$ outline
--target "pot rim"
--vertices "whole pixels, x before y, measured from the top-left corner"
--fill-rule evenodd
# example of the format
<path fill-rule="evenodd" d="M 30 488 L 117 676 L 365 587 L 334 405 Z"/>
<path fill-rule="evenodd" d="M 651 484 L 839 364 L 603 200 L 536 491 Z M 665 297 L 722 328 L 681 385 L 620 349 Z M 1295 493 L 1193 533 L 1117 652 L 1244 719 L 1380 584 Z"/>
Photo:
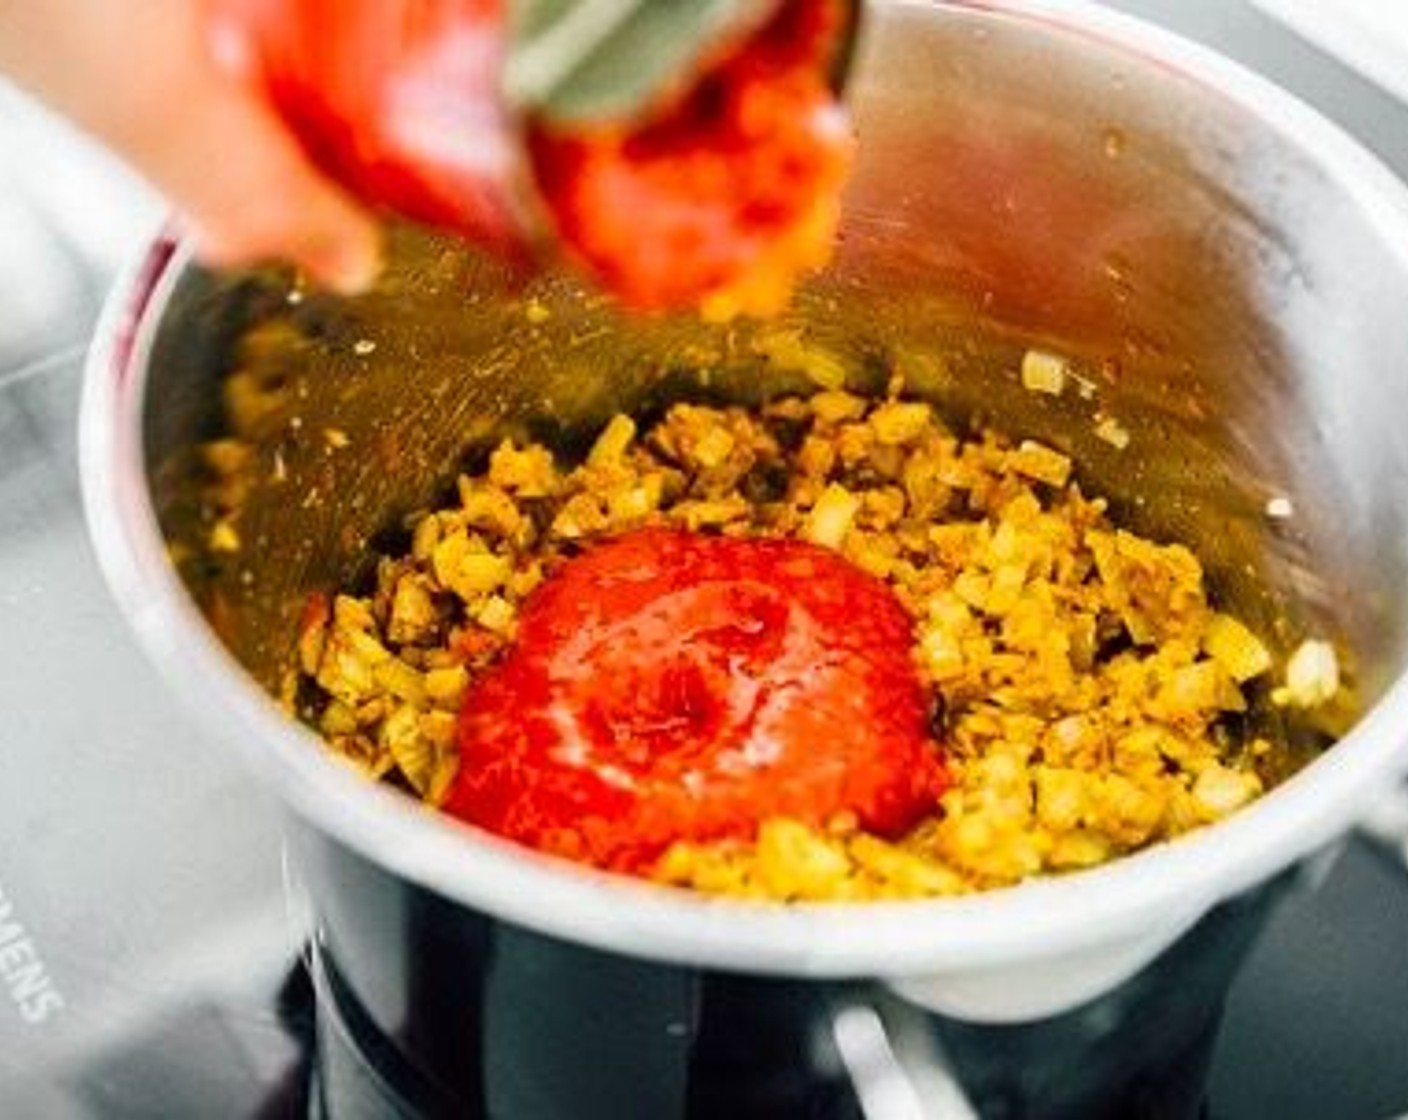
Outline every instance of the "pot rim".
<path fill-rule="evenodd" d="M 168 300 L 190 259 L 190 250 L 167 231 L 128 270 L 109 296 L 87 361 L 80 421 L 80 471 L 90 534 L 110 587 L 152 661 L 205 726 L 231 744 L 294 811 L 364 858 L 449 899 L 541 933 L 638 957 L 737 970 L 823 977 L 939 975 L 1068 956 L 1169 930 L 1170 938 L 1215 903 L 1269 877 L 1350 829 L 1386 784 L 1408 769 L 1401 728 L 1408 727 L 1408 674 L 1400 677 L 1337 745 L 1279 786 L 1222 822 L 1092 869 L 959 898 L 861 903 L 757 903 L 714 898 L 600 872 L 533 852 L 466 825 L 357 775 L 322 748 L 316 734 L 284 716 L 212 633 L 168 560 L 146 483 L 141 420 L 151 347 Z M 1218 54 L 1139 20 L 1077 0 L 950 0 L 946 7 L 1042 24 L 1094 40 L 1109 50 L 1173 68 L 1219 92 L 1316 157 L 1317 164 L 1380 230 L 1408 276 L 1408 188 L 1360 144 L 1294 96 Z M 885 0 L 895 9 L 934 9 L 923 0 Z"/>

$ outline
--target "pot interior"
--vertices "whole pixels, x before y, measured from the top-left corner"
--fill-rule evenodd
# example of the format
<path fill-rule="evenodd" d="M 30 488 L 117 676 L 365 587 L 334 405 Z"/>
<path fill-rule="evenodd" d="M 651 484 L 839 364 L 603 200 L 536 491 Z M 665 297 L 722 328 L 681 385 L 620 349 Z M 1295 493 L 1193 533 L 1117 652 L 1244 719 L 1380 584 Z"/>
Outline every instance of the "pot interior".
<path fill-rule="evenodd" d="M 836 383 L 875 393 L 894 375 L 962 430 L 987 423 L 1069 452 L 1084 490 L 1110 498 L 1115 516 L 1144 535 L 1189 543 L 1205 563 L 1214 592 L 1269 639 L 1279 660 L 1305 635 L 1333 638 L 1347 655 L 1359 703 L 1371 704 L 1400 672 L 1405 646 L 1407 446 L 1396 419 L 1408 404 L 1408 248 L 1404 213 L 1367 198 L 1303 128 L 1307 118 L 1240 76 L 1222 89 L 1093 31 L 1016 13 L 900 4 L 876 7 L 856 66 L 852 101 L 861 146 L 836 259 L 777 321 L 706 325 L 691 317 L 625 318 L 563 273 L 525 280 L 457 245 L 411 229 L 395 232 L 388 275 L 372 294 L 346 301 L 307 290 L 280 271 L 221 279 L 189 266 L 178 279 L 150 347 L 143 421 L 144 450 L 159 520 L 182 574 L 229 650 L 273 692 L 292 662 L 298 619 L 309 594 L 355 583 L 400 532 L 406 515 L 429 506 L 506 434 L 544 439 L 569 454 L 616 410 L 650 414 L 676 399 L 751 401 Z M 235 430 L 254 450 L 236 495 L 214 493 L 199 446 Z M 1018 369 L 1030 348 L 1062 354 L 1077 376 L 1058 398 L 1024 389 Z M 238 550 L 209 547 L 215 504 L 238 498 Z M 1322 728 L 1284 728 L 1292 761 L 1317 746 Z"/>

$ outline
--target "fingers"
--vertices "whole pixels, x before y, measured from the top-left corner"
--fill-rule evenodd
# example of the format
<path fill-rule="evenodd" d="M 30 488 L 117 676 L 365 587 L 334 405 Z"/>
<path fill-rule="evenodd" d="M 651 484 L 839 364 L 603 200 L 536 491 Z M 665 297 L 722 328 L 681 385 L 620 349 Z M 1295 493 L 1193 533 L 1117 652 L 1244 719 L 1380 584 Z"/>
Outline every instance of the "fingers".
<path fill-rule="evenodd" d="M 374 218 L 315 170 L 278 119 L 233 83 L 181 124 L 187 135 L 152 147 L 147 156 L 147 172 L 181 209 L 193 233 L 199 255 L 211 265 L 230 266 L 280 259 L 299 265 L 316 280 L 344 293 L 362 291 L 374 281 L 381 263 L 379 230 Z"/>
<path fill-rule="evenodd" d="M 223 267 L 282 259 L 300 266 L 318 281 L 343 291 L 363 290 L 374 279 L 379 267 L 380 239 L 376 220 L 312 165 L 284 125 L 248 84 L 216 67 L 209 54 L 203 4 L 185 0 L 126 0 L 121 5 L 85 0 L 0 0 L 0 67 L 111 146 L 168 197 L 191 225 L 201 257 Z"/>

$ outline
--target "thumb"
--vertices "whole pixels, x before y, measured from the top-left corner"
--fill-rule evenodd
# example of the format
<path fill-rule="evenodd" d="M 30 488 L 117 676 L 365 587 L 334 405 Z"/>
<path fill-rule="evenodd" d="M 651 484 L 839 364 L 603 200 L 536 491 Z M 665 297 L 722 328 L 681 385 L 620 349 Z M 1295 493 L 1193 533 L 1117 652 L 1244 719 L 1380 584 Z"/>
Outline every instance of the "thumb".
<path fill-rule="evenodd" d="M 372 216 L 314 168 L 279 118 L 237 83 L 216 80 L 209 96 L 174 123 L 179 134 L 162 136 L 140 160 L 148 175 L 182 212 L 193 233 L 199 257 L 215 266 L 233 266 L 280 258 L 301 267 L 316 280 L 346 294 L 366 289 L 375 279 L 381 264 L 380 232 Z"/>
<path fill-rule="evenodd" d="M 187 0 L 125 0 L 121 4 L 83 0 L 0 0 L 0 67 L 112 147 L 167 196 L 191 224 L 201 256 L 215 265 L 235 265 L 280 258 L 301 266 L 317 280 L 344 291 L 366 288 L 378 270 L 380 236 L 374 218 L 314 167 L 284 124 L 244 79 L 224 71 L 210 55 L 203 5 Z"/>

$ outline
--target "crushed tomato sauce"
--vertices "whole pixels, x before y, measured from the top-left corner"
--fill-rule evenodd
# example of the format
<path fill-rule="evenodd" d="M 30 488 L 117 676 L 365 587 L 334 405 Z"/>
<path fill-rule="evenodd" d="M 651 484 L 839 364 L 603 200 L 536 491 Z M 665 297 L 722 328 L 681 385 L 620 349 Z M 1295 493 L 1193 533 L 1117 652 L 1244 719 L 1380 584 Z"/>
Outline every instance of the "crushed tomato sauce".
<path fill-rule="evenodd" d="M 774 312 L 786 302 L 795 274 L 825 263 L 838 214 L 837 198 L 850 158 L 852 140 L 827 77 L 841 24 L 839 5 L 829 0 L 789 0 L 760 32 L 705 70 L 684 96 L 645 121 L 561 132 L 539 123 L 530 133 L 530 152 L 539 186 L 567 250 L 608 288 L 633 306 L 656 308 L 722 301 L 722 311 Z"/>
<path fill-rule="evenodd" d="M 666 529 L 645 529 L 602 543 L 569 561 L 526 602 L 515 647 L 466 696 L 458 724 L 459 770 L 445 809 L 500 835 L 561 856 L 619 870 L 642 870 L 674 842 L 750 837 L 760 819 L 782 816 L 820 827 L 841 813 L 881 835 L 897 835 L 933 809 L 949 781 L 937 748 L 928 735 L 928 701 L 912 658 L 912 621 L 890 588 L 833 552 L 801 541 L 728 539 Z"/>

